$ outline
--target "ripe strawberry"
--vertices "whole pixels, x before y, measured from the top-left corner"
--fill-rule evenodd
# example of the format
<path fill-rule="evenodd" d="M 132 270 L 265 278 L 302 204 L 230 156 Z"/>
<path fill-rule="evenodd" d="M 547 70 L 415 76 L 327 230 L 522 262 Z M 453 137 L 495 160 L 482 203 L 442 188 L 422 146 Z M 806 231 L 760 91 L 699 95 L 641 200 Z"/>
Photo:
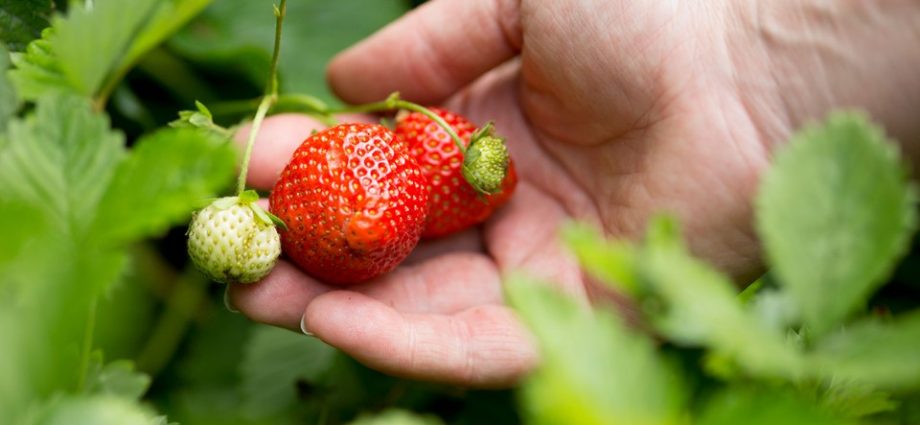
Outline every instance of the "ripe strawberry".
<path fill-rule="evenodd" d="M 275 185 L 270 197 L 270 210 L 288 224 L 288 230 L 282 233 L 282 245 L 287 256 L 307 272 L 326 282 L 342 284 L 360 282 L 390 271 L 408 255 L 419 240 L 427 208 L 428 194 L 425 177 L 411 156 L 405 144 L 397 140 L 391 131 L 380 125 L 360 124 L 343 124 L 316 133 L 307 138 L 295 152 Z"/>
<path fill-rule="evenodd" d="M 493 182 L 483 190 L 477 191 L 464 177 L 464 157 L 445 130 L 428 117 L 418 112 L 399 114 L 394 132 L 398 138 L 406 142 L 428 179 L 430 192 L 429 209 L 425 227 L 422 234 L 423 238 L 434 238 L 448 235 L 482 222 L 509 199 L 517 183 L 517 179 L 513 164 L 509 162 L 505 151 L 507 174 L 497 187 Z M 441 108 L 429 108 L 451 126 L 467 147 L 477 128 L 464 117 Z M 473 149 L 468 149 L 467 155 L 473 154 Z M 497 192 L 492 194 L 482 194 L 482 192 Z"/>
<path fill-rule="evenodd" d="M 255 202 L 257 195 L 250 196 L 220 198 L 194 215 L 188 231 L 188 250 L 190 258 L 197 267 L 212 280 L 225 283 L 251 283 L 259 280 L 270 272 L 281 252 L 279 235 L 272 222 Z"/>

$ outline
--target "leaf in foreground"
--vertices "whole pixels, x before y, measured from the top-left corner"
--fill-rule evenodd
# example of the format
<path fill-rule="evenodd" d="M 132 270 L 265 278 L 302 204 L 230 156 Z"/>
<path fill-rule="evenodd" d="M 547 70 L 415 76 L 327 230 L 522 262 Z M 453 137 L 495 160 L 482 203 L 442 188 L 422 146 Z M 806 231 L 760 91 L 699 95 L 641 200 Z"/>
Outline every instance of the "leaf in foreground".
<path fill-rule="evenodd" d="M 827 336 L 818 342 L 813 353 L 816 367 L 821 369 L 823 375 L 836 380 L 846 382 L 851 381 L 856 383 L 891 389 L 920 389 L 920 311 L 915 311 L 893 320 L 865 319 Z"/>
<path fill-rule="evenodd" d="M 651 319 L 666 336 L 679 343 L 705 346 L 720 355 L 726 355 L 753 375 L 796 379 L 804 373 L 804 360 L 795 346 L 789 343 L 779 331 L 766 325 L 744 309 L 734 287 L 728 278 L 700 260 L 693 258 L 682 241 L 676 222 L 668 217 L 659 217 L 652 220 L 640 257 L 640 273 L 643 279 L 664 302 L 663 311 L 652 311 Z"/>
<path fill-rule="evenodd" d="M 735 425 L 739 424 L 752 425 L 855 425 L 855 422 L 849 422 L 836 417 L 809 402 L 799 399 L 788 393 L 776 392 L 739 387 L 729 387 L 716 395 L 705 406 L 698 422 L 699 425 Z"/>
<path fill-rule="evenodd" d="M 589 311 L 542 284 L 521 278 L 513 278 L 506 287 L 509 300 L 539 341 L 542 364 L 522 387 L 524 409 L 534 424 L 671 424 L 678 423 L 683 401 L 683 388 L 680 377 L 672 365 L 658 354 L 650 339 L 628 329 L 613 313 L 606 311 Z"/>
<path fill-rule="evenodd" d="M 757 201 L 757 224 L 767 255 L 781 283 L 795 299 L 810 332 L 818 334 L 828 331 L 856 310 L 864 306 L 871 293 L 883 282 L 906 249 L 916 221 L 913 194 L 895 146 L 880 130 L 860 115 L 851 113 L 836 113 L 823 124 L 809 126 L 798 134 L 777 154 L 774 166 L 764 178 Z"/>
<path fill-rule="evenodd" d="M 33 422 L 37 425 L 154 425 L 158 423 L 162 423 L 162 419 L 158 418 L 145 408 L 121 398 L 106 396 L 94 396 L 92 397 L 67 397 L 53 401 L 45 407 L 37 420 Z"/>

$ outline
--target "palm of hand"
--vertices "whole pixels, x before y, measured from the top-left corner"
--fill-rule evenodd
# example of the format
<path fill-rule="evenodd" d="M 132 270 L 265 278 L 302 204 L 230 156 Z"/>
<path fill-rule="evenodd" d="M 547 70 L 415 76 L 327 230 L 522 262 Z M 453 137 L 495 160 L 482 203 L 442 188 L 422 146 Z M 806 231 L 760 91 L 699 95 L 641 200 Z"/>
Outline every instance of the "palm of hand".
<path fill-rule="evenodd" d="M 651 214 L 663 210 L 680 216 L 694 251 L 741 278 L 757 269 L 757 246 L 750 227 L 750 197 L 767 157 L 758 128 L 735 88 L 724 84 L 712 71 L 732 73 L 731 64 L 718 64 L 719 54 L 705 55 L 716 64 L 699 63 L 688 43 L 676 42 L 676 33 L 620 30 L 622 46 L 644 46 L 643 56 L 627 56 L 622 49 L 600 44 L 585 45 L 573 54 L 557 37 L 541 36 L 574 27 L 552 22 L 538 35 L 523 34 L 527 47 L 520 58 L 493 70 L 447 100 L 446 105 L 479 123 L 494 119 L 508 142 L 522 181 L 512 201 L 483 226 L 444 240 L 423 243 L 408 261 L 393 273 L 366 284 L 344 288 L 325 286 L 283 261 L 266 280 L 254 286 L 236 286 L 231 289 L 232 302 L 252 319 L 293 329 L 303 326 L 320 338 L 374 368 L 406 377 L 478 386 L 505 386 L 533 367 L 537 360 L 536 350 L 512 312 L 502 304 L 501 275 L 516 269 L 558 284 L 565 291 L 587 303 L 594 291 L 558 240 L 557 227 L 571 216 L 591 223 L 614 235 L 638 237 Z M 269 187 L 290 153 L 317 123 L 305 117 L 283 116 L 266 121 L 252 165 L 250 183 L 257 187 Z M 675 15 L 661 13 L 647 19 L 676 23 Z M 572 53 L 569 61 L 540 60 Z M 540 22 L 540 14 L 530 14 L 532 22 Z M 609 58 L 597 63 L 581 58 Z"/>

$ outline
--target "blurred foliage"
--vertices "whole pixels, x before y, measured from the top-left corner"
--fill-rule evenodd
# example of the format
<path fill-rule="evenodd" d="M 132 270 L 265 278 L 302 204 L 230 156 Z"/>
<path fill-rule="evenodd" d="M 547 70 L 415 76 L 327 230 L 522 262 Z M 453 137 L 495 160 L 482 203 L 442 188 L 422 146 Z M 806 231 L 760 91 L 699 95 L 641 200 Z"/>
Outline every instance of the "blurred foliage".
<path fill-rule="evenodd" d="M 0 39 L 12 50 L 17 51 L 22 50 L 29 41 L 38 37 L 43 29 L 48 26 L 50 16 L 54 6 L 52 0 L 0 0 Z"/>
<path fill-rule="evenodd" d="M 325 66 L 333 55 L 358 41 L 406 11 L 408 2 L 401 0 L 338 0 L 333 2 L 321 0 L 301 0 L 290 2 L 287 6 L 288 23 L 283 34 L 282 45 L 285 52 L 280 58 L 279 75 L 282 92 L 308 93 L 330 101 L 334 100 L 325 83 Z M 205 65 L 235 71 L 260 88 L 268 77 L 270 56 L 274 34 L 274 18 L 271 13 L 266 13 L 266 2 L 252 1 L 226 1 L 217 1 L 196 20 L 170 41 L 170 45 L 178 54 Z"/>
<path fill-rule="evenodd" d="M 544 363 L 513 391 L 478 391 L 406 381 L 372 371 L 318 340 L 251 322 L 224 309 L 223 287 L 211 285 L 185 264 L 183 226 L 192 210 L 230 186 L 236 154 L 218 132 L 164 127 L 198 99 L 209 106 L 183 118 L 205 124 L 231 125 L 250 114 L 267 77 L 274 22 L 269 1 L 204 0 L 0 1 L 0 39 L 15 52 L 0 64 L 16 68 L 0 77 L 0 266 L 0 407 L 4 423 L 23 424 L 384 424 L 870 424 L 920 424 L 920 248 L 907 249 L 915 227 L 915 197 L 895 149 L 878 128 L 857 114 L 838 114 L 797 134 L 766 176 L 756 207 L 758 228 L 773 269 L 743 293 L 718 271 L 688 254 L 678 223 L 664 216 L 653 220 L 641 243 L 605 240 L 590 228 L 573 224 L 563 236 L 588 273 L 634 298 L 639 318 L 636 324 L 603 307 L 590 311 L 555 292 L 550 284 L 519 275 L 508 281 L 507 297 L 539 342 Z M 323 81 L 329 57 L 415 6 L 420 1 L 300 0 L 289 4 L 280 72 L 284 92 L 309 94 L 334 102 Z"/>

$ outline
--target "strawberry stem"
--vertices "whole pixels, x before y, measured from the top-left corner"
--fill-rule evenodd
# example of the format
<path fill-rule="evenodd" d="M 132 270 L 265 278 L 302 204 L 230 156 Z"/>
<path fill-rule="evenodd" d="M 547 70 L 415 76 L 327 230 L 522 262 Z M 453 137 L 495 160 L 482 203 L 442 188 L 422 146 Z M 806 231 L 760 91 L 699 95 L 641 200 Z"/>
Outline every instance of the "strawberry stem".
<path fill-rule="evenodd" d="M 240 195 L 245 191 L 249 164 L 256 137 L 263 121 L 269 110 L 278 97 L 278 83 L 277 70 L 280 54 L 282 27 L 284 17 L 286 13 L 286 0 L 280 0 L 280 5 L 274 5 L 274 13 L 276 18 L 276 22 L 273 51 L 269 75 L 269 81 L 267 85 L 265 94 L 261 100 L 255 116 L 253 120 L 242 162 L 237 184 L 237 194 Z"/>
<path fill-rule="evenodd" d="M 356 105 L 334 110 L 327 110 L 326 114 L 337 113 L 360 113 L 377 112 L 398 109 L 403 109 L 420 113 L 431 119 L 446 131 L 452 140 L 457 146 L 462 154 L 466 155 L 466 148 L 463 142 L 451 126 L 438 115 L 426 107 L 407 101 L 400 99 L 398 92 L 394 92 L 386 99 L 382 101 L 369 103 L 360 105 Z"/>
<path fill-rule="evenodd" d="M 88 374 L 92 355 L 93 337 L 95 328 L 97 304 L 98 297 L 94 296 L 90 302 L 87 320 L 84 329 L 84 335 L 80 357 L 80 370 L 77 387 L 78 391 L 86 391 Z"/>

